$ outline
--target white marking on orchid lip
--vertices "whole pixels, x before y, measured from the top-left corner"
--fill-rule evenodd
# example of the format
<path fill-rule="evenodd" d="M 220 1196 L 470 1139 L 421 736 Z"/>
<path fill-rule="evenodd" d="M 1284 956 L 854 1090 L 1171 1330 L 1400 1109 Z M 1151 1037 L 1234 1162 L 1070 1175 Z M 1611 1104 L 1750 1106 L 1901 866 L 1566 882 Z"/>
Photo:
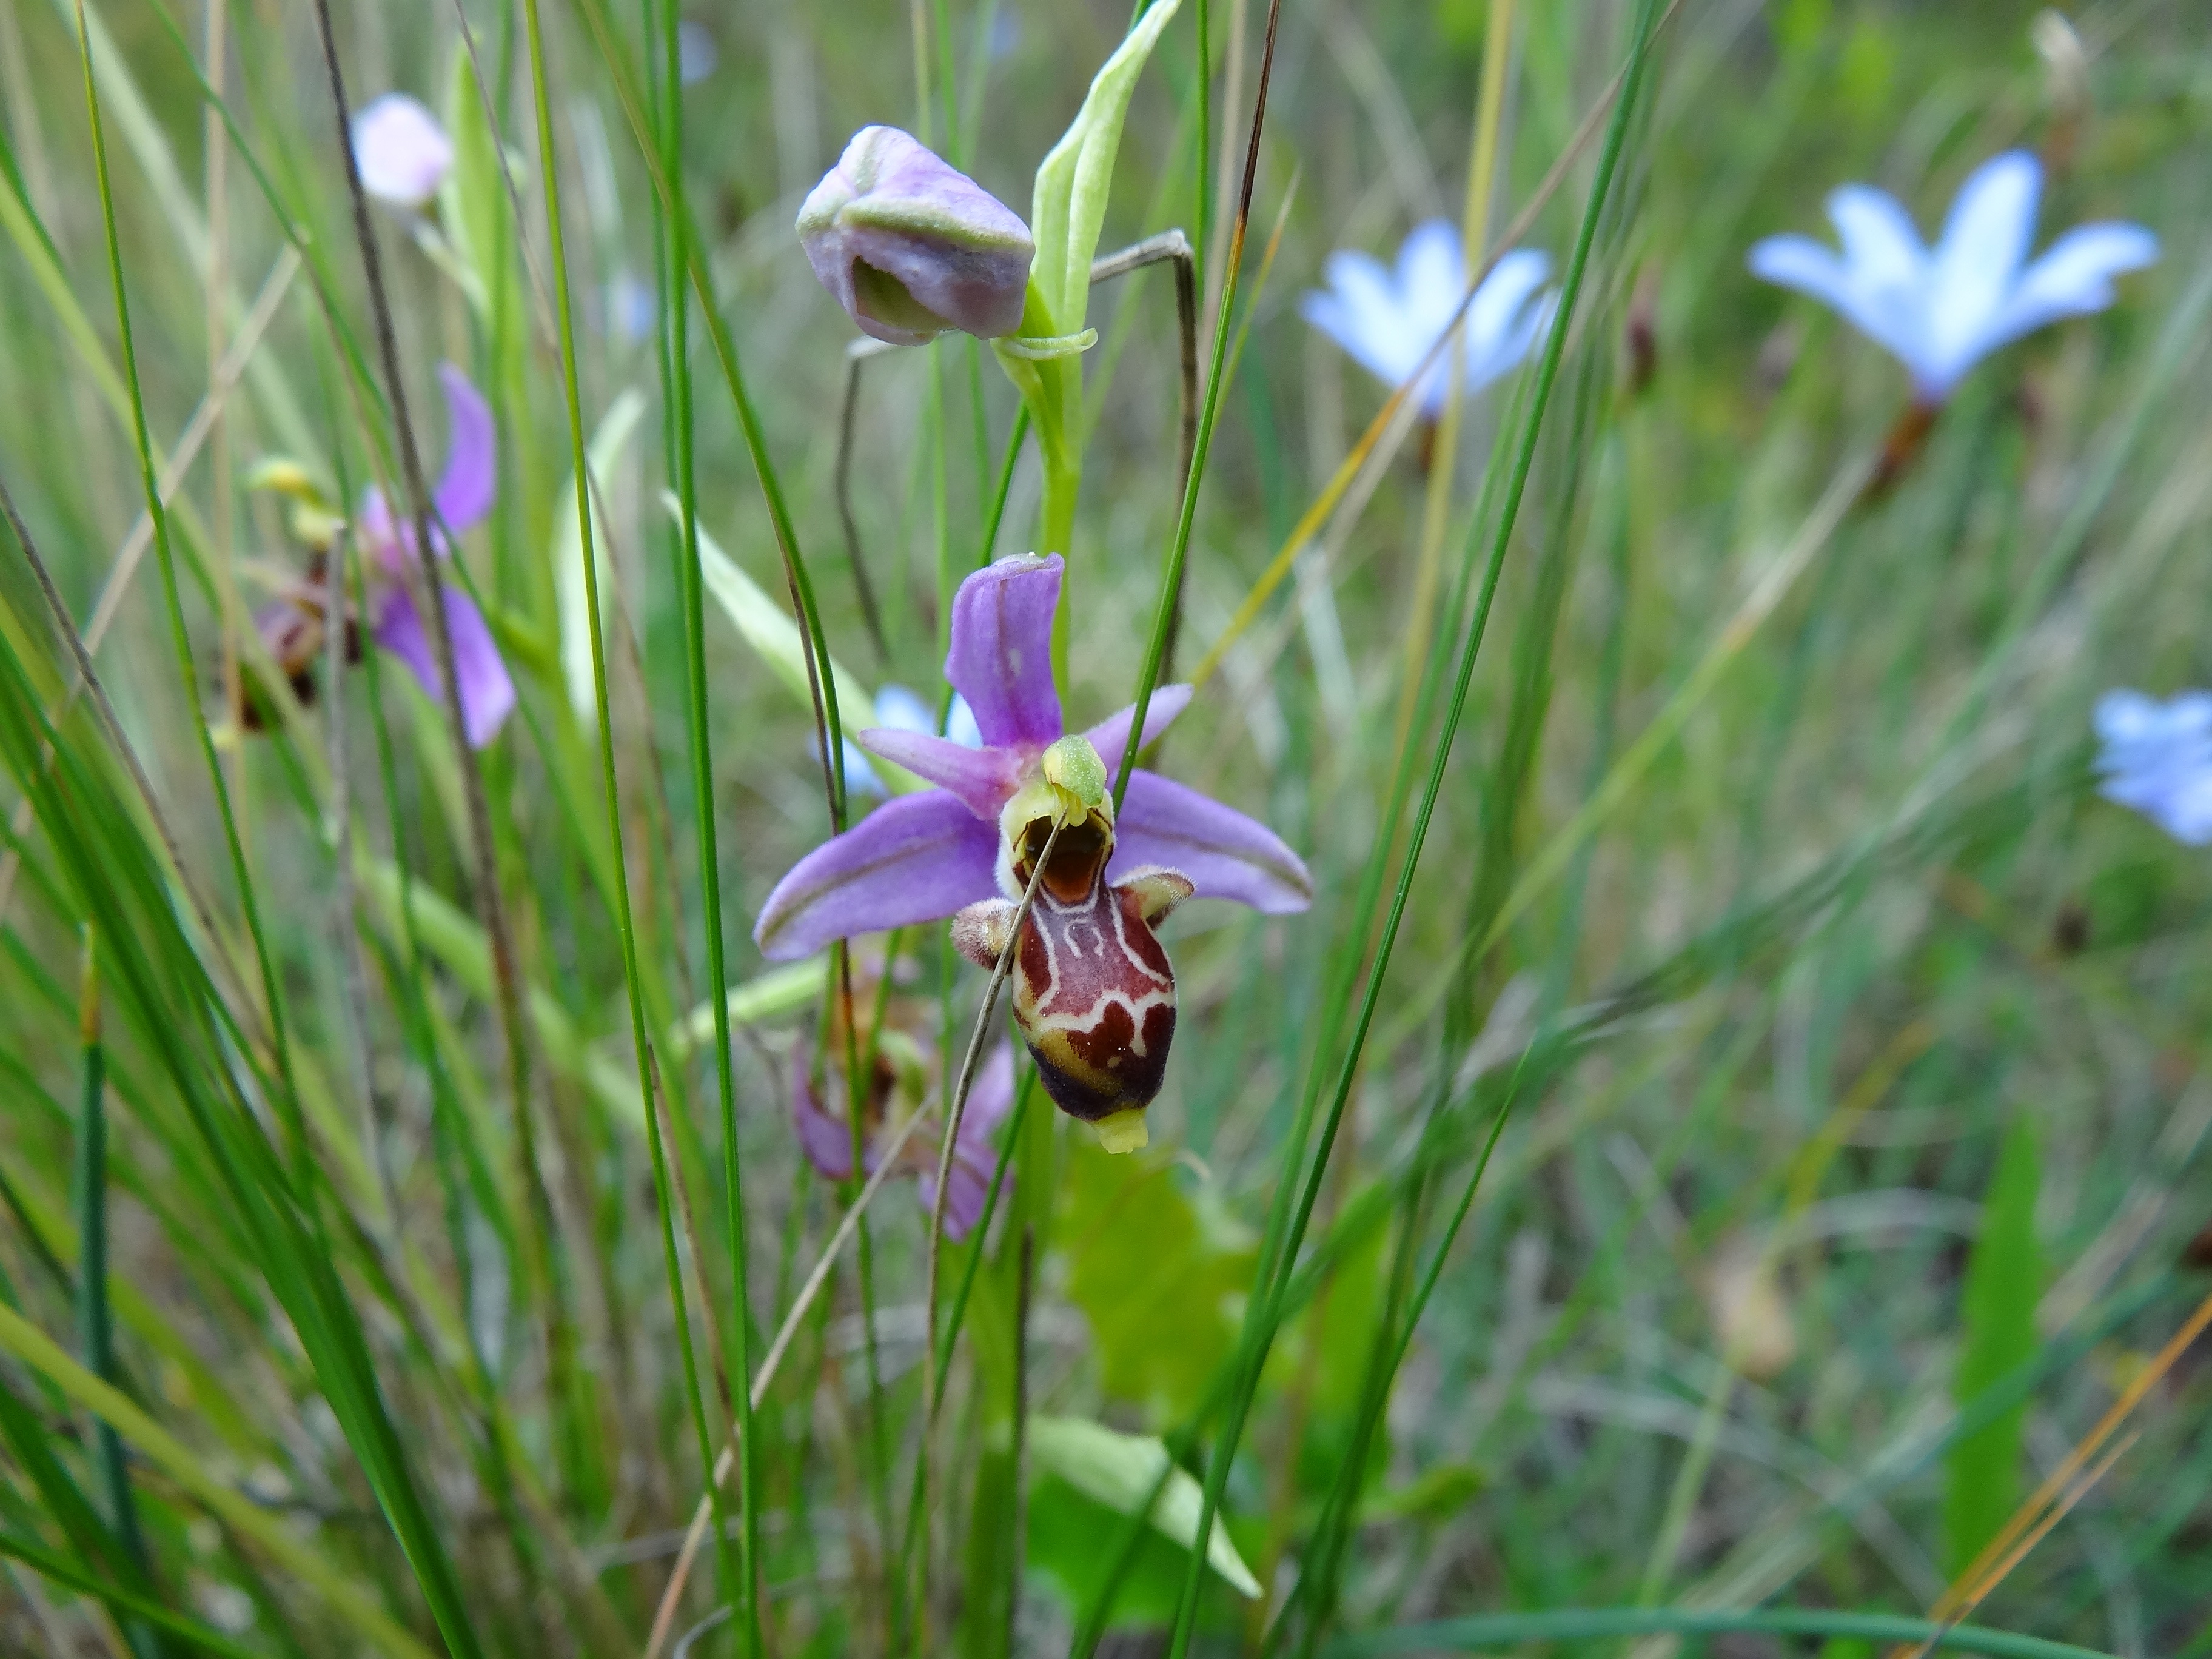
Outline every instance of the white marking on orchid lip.
<path fill-rule="evenodd" d="M 1173 1010 L 1176 1000 L 1173 989 L 1155 989 L 1133 1000 L 1125 991 L 1117 988 L 1102 992 L 1087 1010 L 1079 1013 L 1063 1012 L 1036 1014 L 1030 1022 L 1036 1030 L 1086 1033 L 1095 1030 L 1103 1022 L 1108 1006 L 1119 1006 L 1129 1013 L 1135 1030 L 1128 1049 L 1139 1058 L 1147 1057 L 1149 1051 L 1144 1034 L 1145 1016 L 1153 1006 L 1164 1006 Z"/>
<path fill-rule="evenodd" d="M 1105 934 L 1096 922 L 1085 918 L 1079 918 L 1066 924 L 1064 933 L 1068 950 L 1072 956 L 1080 958 L 1086 953 L 1079 935 L 1081 932 L 1087 931 L 1091 936 L 1097 952 L 1103 957 L 1105 948 Z"/>
<path fill-rule="evenodd" d="M 1117 897 L 1108 908 L 1111 910 L 1118 949 L 1127 963 L 1147 979 L 1172 991 L 1174 983 L 1172 969 L 1164 975 L 1152 968 L 1140 952 L 1133 947 L 1127 937 L 1127 918 L 1123 906 Z"/>

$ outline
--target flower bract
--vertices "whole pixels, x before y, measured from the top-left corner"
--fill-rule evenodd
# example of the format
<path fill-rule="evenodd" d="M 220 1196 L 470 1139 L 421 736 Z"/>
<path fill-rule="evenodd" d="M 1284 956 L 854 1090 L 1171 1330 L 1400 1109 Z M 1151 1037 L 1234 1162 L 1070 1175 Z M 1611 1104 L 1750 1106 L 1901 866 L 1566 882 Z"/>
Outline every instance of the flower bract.
<path fill-rule="evenodd" d="M 862 129 L 801 207 L 796 230 L 815 274 L 865 333 L 893 344 L 915 346 L 951 330 L 990 338 L 1012 335 L 1019 326 L 1035 247 L 1028 228 L 1012 210 L 902 130 L 877 125 Z"/>
<path fill-rule="evenodd" d="M 352 126 L 354 151 L 363 189 L 372 197 L 408 210 L 418 210 L 435 197 L 454 161 L 454 146 L 438 121 L 422 102 L 404 93 L 387 93 L 358 111 Z"/>
<path fill-rule="evenodd" d="M 2014 150 L 1984 162 L 1961 186 L 1936 247 L 1925 247 L 1911 217 L 1892 196 L 1866 185 L 1845 185 L 1829 196 L 1827 211 L 1841 238 L 1841 252 L 1804 235 L 1780 235 L 1761 241 L 1750 252 L 1749 269 L 1761 278 L 1819 298 L 1899 360 L 1912 376 L 1916 399 L 1929 405 L 1943 403 L 1973 365 L 1990 352 L 2054 320 L 2103 310 L 2114 301 L 2113 276 L 2151 264 L 2160 253 L 2156 237 L 2140 226 L 2122 222 L 2088 223 L 2069 231 L 2030 262 L 2043 171 L 2034 155 Z"/>
<path fill-rule="evenodd" d="M 1448 222 L 1436 218 L 1416 227 L 1402 244 L 1394 271 L 1368 254 L 1351 250 L 1331 253 L 1323 268 L 1329 287 L 1301 296 L 1300 314 L 1393 388 L 1407 383 L 1457 313 L 1469 282 L 1459 234 Z M 1549 317 L 1550 305 L 1538 295 L 1551 270 L 1547 256 L 1534 250 L 1513 250 L 1500 258 L 1468 306 L 1459 351 L 1465 392 L 1474 393 L 1510 371 L 1527 356 Z M 1430 419 L 1440 414 L 1451 384 L 1447 354 L 1442 354 L 1423 376 L 1416 395 Z"/>
<path fill-rule="evenodd" d="M 2183 693 L 2165 702 L 2132 690 L 2114 690 L 2100 698 L 2094 713 L 2094 726 L 2102 743 L 2094 764 L 2101 777 L 2100 793 L 2142 814 L 2187 846 L 2212 846 L 2212 692 L 2196 690 Z"/>

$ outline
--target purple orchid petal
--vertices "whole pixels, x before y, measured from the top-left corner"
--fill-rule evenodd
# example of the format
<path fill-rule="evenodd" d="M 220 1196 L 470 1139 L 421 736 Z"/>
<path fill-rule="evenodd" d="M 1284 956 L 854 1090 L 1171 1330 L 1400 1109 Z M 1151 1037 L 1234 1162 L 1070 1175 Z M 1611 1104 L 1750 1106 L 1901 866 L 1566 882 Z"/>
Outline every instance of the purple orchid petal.
<path fill-rule="evenodd" d="M 1147 706 L 1143 740 L 1139 745 L 1139 752 L 1158 739 L 1189 704 L 1194 689 L 1187 684 L 1176 684 L 1157 687 Z M 1094 726 L 1084 734 L 1097 752 L 1109 776 L 1117 774 L 1127 745 L 1135 708 L 1133 703 Z"/>
<path fill-rule="evenodd" d="M 1024 761 L 1018 752 L 1003 749 L 970 749 L 951 739 L 927 733 L 888 727 L 866 729 L 854 735 L 861 748 L 952 793 L 979 818 L 995 824 L 1000 810 L 1019 786 Z"/>
<path fill-rule="evenodd" d="M 792 1057 L 791 1103 L 793 1125 L 802 1152 L 818 1173 L 833 1181 L 846 1181 L 852 1173 L 851 1127 L 846 1120 L 827 1109 L 815 1092 L 812 1078 L 812 1049 L 804 1040 L 795 1045 Z"/>
<path fill-rule="evenodd" d="M 975 1079 L 962 1118 L 949 1176 L 944 1227 L 947 1237 L 956 1243 L 964 1238 L 981 1218 L 997 1158 L 991 1136 L 1011 1110 L 1014 1101 L 1014 1057 L 1011 1044 L 1000 1043 Z M 921 1173 L 917 1184 L 925 1211 L 935 1207 L 936 1178 L 933 1169 Z M 1013 1176 L 1010 1169 L 1001 1191 L 1010 1190 Z"/>
<path fill-rule="evenodd" d="M 434 507 L 447 535 L 458 538 L 489 514 L 496 493 L 496 429 L 488 404 L 462 371 L 448 362 L 439 370 L 449 411 L 449 442 L 446 468 L 434 494 Z"/>
<path fill-rule="evenodd" d="M 1139 770 L 1132 775 L 1128 792 L 1116 818 L 1116 849 L 1106 876 L 1109 883 L 1119 882 L 1130 872 L 1152 864 L 1178 871 L 1194 883 L 1197 896 L 1227 899 L 1272 915 L 1304 911 L 1311 902 L 1313 882 L 1300 859 L 1273 832 L 1255 820 L 1200 793 L 1152 772 Z"/>
<path fill-rule="evenodd" d="M 969 903 L 996 895 L 997 825 L 980 820 L 952 793 L 933 789 L 894 799 L 805 857 L 777 884 L 763 908 L 753 937 L 770 961 L 798 960 L 836 939 L 949 916 Z"/>
<path fill-rule="evenodd" d="M 1051 664 L 1051 635 L 1061 584 L 1063 560 L 1054 553 L 1044 557 L 1015 556 L 1000 560 L 963 580 L 954 602 L 945 677 L 969 702 L 986 745 L 1044 747 L 1061 736 L 1064 729 Z"/>
<path fill-rule="evenodd" d="M 515 704 L 516 690 L 483 616 L 467 592 L 453 583 L 443 584 L 447 623 L 452 635 L 465 739 L 471 748 L 482 748 L 496 735 Z M 433 700 L 443 707 L 444 692 L 436 655 L 422 619 L 405 587 L 395 585 L 389 588 L 374 632 L 378 644 L 400 659 Z"/>

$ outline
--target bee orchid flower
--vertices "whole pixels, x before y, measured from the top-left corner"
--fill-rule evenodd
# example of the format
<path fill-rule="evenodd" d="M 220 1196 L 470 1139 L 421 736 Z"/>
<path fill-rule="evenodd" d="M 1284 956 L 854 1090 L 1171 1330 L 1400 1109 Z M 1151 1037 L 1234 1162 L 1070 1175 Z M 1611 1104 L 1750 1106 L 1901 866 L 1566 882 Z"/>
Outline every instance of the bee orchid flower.
<path fill-rule="evenodd" d="M 1274 915 L 1305 909 L 1312 882 L 1298 857 L 1267 828 L 1194 790 L 1137 769 L 1118 813 L 1104 787 L 1133 738 L 1133 709 L 1124 709 L 1079 735 L 1066 734 L 1049 657 L 1064 562 L 1056 556 L 1006 557 L 966 579 L 955 599 L 945 676 L 970 708 L 982 744 L 975 749 L 931 733 L 878 728 L 856 734 L 862 747 L 938 787 L 892 799 L 800 860 L 770 892 L 754 934 L 769 960 L 796 960 L 838 939 L 941 919 L 995 902 L 1006 908 L 955 930 L 956 944 L 980 950 L 991 936 L 985 921 L 1009 920 L 1054 817 L 1064 832 L 1040 889 L 1037 904 L 1073 943 L 1060 962 L 1073 962 L 1088 942 L 1118 942 L 1131 981 L 1120 1013 L 1146 1075 L 1109 1088 L 1100 1077 L 1075 1080 L 1024 1018 L 1024 998 L 1042 1009 L 1044 957 L 1024 962 L 1015 992 L 1016 1016 L 1058 1104 L 1094 1122 L 1139 1111 L 1158 1086 L 1165 1038 L 1147 1056 L 1143 1018 L 1163 1001 L 1172 1032 L 1172 975 L 1149 927 L 1184 896 L 1227 899 Z M 1153 695 L 1139 746 L 1158 737 L 1190 700 L 1188 686 L 1166 686 Z M 1106 1018 L 1108 986 L 1102 980 L 1085 1012 Z"/>
<path fill-rule="evenodd" d="M 2015 150 L 1984 161 L 1962 185 L 1936 247 L 1925 247 L 1909 214 L 1892 196 L 1869 186 L 1847 184 L 1830 195 L 1827 211 L 1841 238 L 1841 252 L 1802 234 L 1771 237 L 1752 249 L 1748 266 L 1755 276 L 1820 300 L 1900 361 L 1912 377 L 1916 406 L 1940 407 L 1976 362 L 2002 346 L 2055 320 L 2106 309 L 2116 299 L 2112 278 L 2154 263 L 2160 246 L 2153 233 L 2130 222 L 2097 222 L 2074 228 L 2029 262 L 2043 175 L 2035 156 Z"/>
<path fill-rule="evenodd" d="M 997 1158 L 992 1139 L 1014 1104 L 1015 1085 L 1012 1047 L 1002 1042 L 976 1074 L 957 1128 L 945 1207 L 945 1234 L 956 1243 L 964 1238 L 981 1218 Z M 908 1031 L 888 1026 L 878 1034 L 875 1079 L 863 1105 L 861 1158 L 865 1173 L 873 1175 L 892 1129 L 888 1107 L 899 1098 L 908 1111 L 927 1109 L 932 1066 L 926 1051 Z M 810 1044 L 797 1044 L 792 1058 L 791 1102 L 793 1125 L 802 1152 L 818 1173 L 833 1181 L 846 1181 L 853 1175 L 852 1133 L 844 1097 L 824 1100 L 813 1079 Z M 925 1210 L 936 1208 L 936 1134 L 926 1128 L 900 1148 L 898 1173 L 915 1177 Z M 823 1073 L 828 1093 L 845 1097 L 842 1061 L 833 1058 Z"/>
<path fill-rule="evenodd" d="M 2100 790 L 2109 799 L 2142 813 L 2179 842 L 2192 847 L 2212 845 L 2212 691 L 2185 691 L 2166 702 L 2131 690 L 2115 690 L 2100 698 L 2094 713 L 2094 726 L 2101 742 L 2095 768 L 2102 776 Z"/>
<path fill-rule="evenodd" d="M 489 408 L 460 369 L 447 363 L 439 371 L 449 412 L 449 447 L 444 470 L 433 492 L 430 568 L 422 574 L 441 583 L 467 742 L 480 749 L 495 737 L 515 705 L 515 688 L 482 611 L 462 586 L 435 574 L 435 562 L 449 556 L 451 543 L 489 515 L 496 493 L 496 432 Z M 443 702 L 443 690 L 428 622 L 418 611 L 405 579 L 407 562 L 415 557 L 415 526 L 394 516 L 380 490 L 372 486 L 365 494 L 356 524 L 365 559 L 371 632 L 379 645 L 398 658 L 434 701 Z"/>
<path fill-rule="evenodd" d="M 496 492 L 496 432 L 490 410 L 464 374 L 448 363 L 439 370 L 449 413 L 449 447 L 442 475 L 432 495 L 431 560 L 419 575 L 441 583 L 454 655 L 466 741 L 479 749 L 497 734 L 515 704 L 516 690 L 485 618 L 464 587 L 435 574 L 455 539 L 489 516 Z M 292 498 L 291 532 L 314 550 L 307 581 L 292 584 L 254 617 L 257 632 L 303 702 L 312 695 L 312 670 L 327 637 L 325 609 L 331 547 L 345 523 L 300 465 L 280 457 L 257 465 L 249 485 Z M 375 643 L 396 655 L 434 702 L 443 705 L 443 684 L 428 623 L 416 608 L 407 578 L 416 542 L 415 525 L 394 515 L 379 489 L 367 489 L 352 526 L 362 553 L 367 621 Z M 347 606 L 345 649 L 349 659 L 358 657 L 357 620 Z M 246 725 L 258 730 L 261 711 L 249 706 Z"/>
<path fill-rule="evenodd" d="M 1302 295 L 1299 311 L 1310 324 L 1331 337 L 1365 368 L 1394 388 L 1407 384 L 1457 313 L 1469 282 L 1459 234 L 1448 222 L 1436 218 L 1416 228 L 1402 243 L 1394 273 L 1364 252 L 1338 251 L 1323 265 L 1329 288 Z M 1503 376 L 1526 357 L 1549 318 L 1549 303 L 1538 295 L 1551 270 L 1547 256 L 1534 250 L 1513 250 L 1500 257 L 1467 307 L 1460 350 L 1463 391 L 1470 395 Z M 1423 376 L 1417 394 L 1427 419 L 1440 416 L 1451 381 L 1446 360 L 1442 354 Z"/>

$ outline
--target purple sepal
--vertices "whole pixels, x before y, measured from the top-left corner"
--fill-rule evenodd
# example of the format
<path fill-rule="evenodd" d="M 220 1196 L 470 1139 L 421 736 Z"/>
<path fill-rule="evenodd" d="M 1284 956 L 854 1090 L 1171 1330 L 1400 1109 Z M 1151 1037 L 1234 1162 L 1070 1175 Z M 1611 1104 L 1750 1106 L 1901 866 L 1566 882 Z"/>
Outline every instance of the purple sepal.
<path fill-rule="evenodd" d="M 970 749 L 948 738 L 892 727 L 878 727 L 855 732 L 854 740 L 869 753 L 896 765 L 955 795 L 978 817 L 995 823 L 1001 807 L 1021 784 L 1018 758 L 1003 750 Z"/>
<path fill-rule="evenodd" d="M 1305 910 L 1312 898 L 1312 880 L 1302 861 L 1277 836 L 1254 819 L 1158 774 L 1139 769 L 1132 775 L 1127 796 L 1116 819 L 1116 848 L 1106 874 L 1109 884 L 1119 884 L 1129 872 L 1151 864 L 1180 872 L 1194 884 L 1196 896 L 1231 900 L 1269 914 L 1288 914 Z"/>
<path fill-rule="evenodd" d="M 987 746 L 1024 745 L 1041 750 L 1063 735 L 1062 716 L 1051 662 L 1051 637 L 1064 565 L 1060 554 L 1044 556 L 1011 556 L 965 579 L 955 598 L 945 671 L 948 680 L 968 702 Z"/>
<path fill-rule="evenodd" d="M 779 882 L 763 906 L 753 936 L 767 960 L 797 960 L 836 939 L 949 916 L 969 903 L 996 894 L 997 824 L 979 819 L 956 796 L 933 789 L 887 802 L 852 829 L 810 853 Z"/>
<path fill-rule="evenodd" d="M 991 1140 L 998 1127 L 1012 1109 L 1014 1099 L 1014 1058 L 1012 1045 L 1001 1042 L 986 1061 L 972 1086 L 953 1151 L 944 1222 L 945 1236 L 955 1243 L 963 1240 L 981 1218 L 997 1158 Z M 935 1207 L 936 1182 L 933 1168 L 920 1175 L 918 1185 L 925 1211 Z M 1002 1185 L 1002 1194 L 1011 1191 L 1013 1177 L 1011 1168 Z"/>
<path fill-rule="evenodd" d="M 515 705 L 516 690 L 484 617 L 470 595 L 455 583 L 441 583 L 448 628 L 452 637 L 465 738 L 471 748 L 482 748 L 495 736 Z M 388 588 L 374 632 L 378 644 L 396 656 L 412 672 L 433 701 L 443 708 L 445 696 L 436 655 L 422 619 L 405 587 L 395 583 Z"/>

